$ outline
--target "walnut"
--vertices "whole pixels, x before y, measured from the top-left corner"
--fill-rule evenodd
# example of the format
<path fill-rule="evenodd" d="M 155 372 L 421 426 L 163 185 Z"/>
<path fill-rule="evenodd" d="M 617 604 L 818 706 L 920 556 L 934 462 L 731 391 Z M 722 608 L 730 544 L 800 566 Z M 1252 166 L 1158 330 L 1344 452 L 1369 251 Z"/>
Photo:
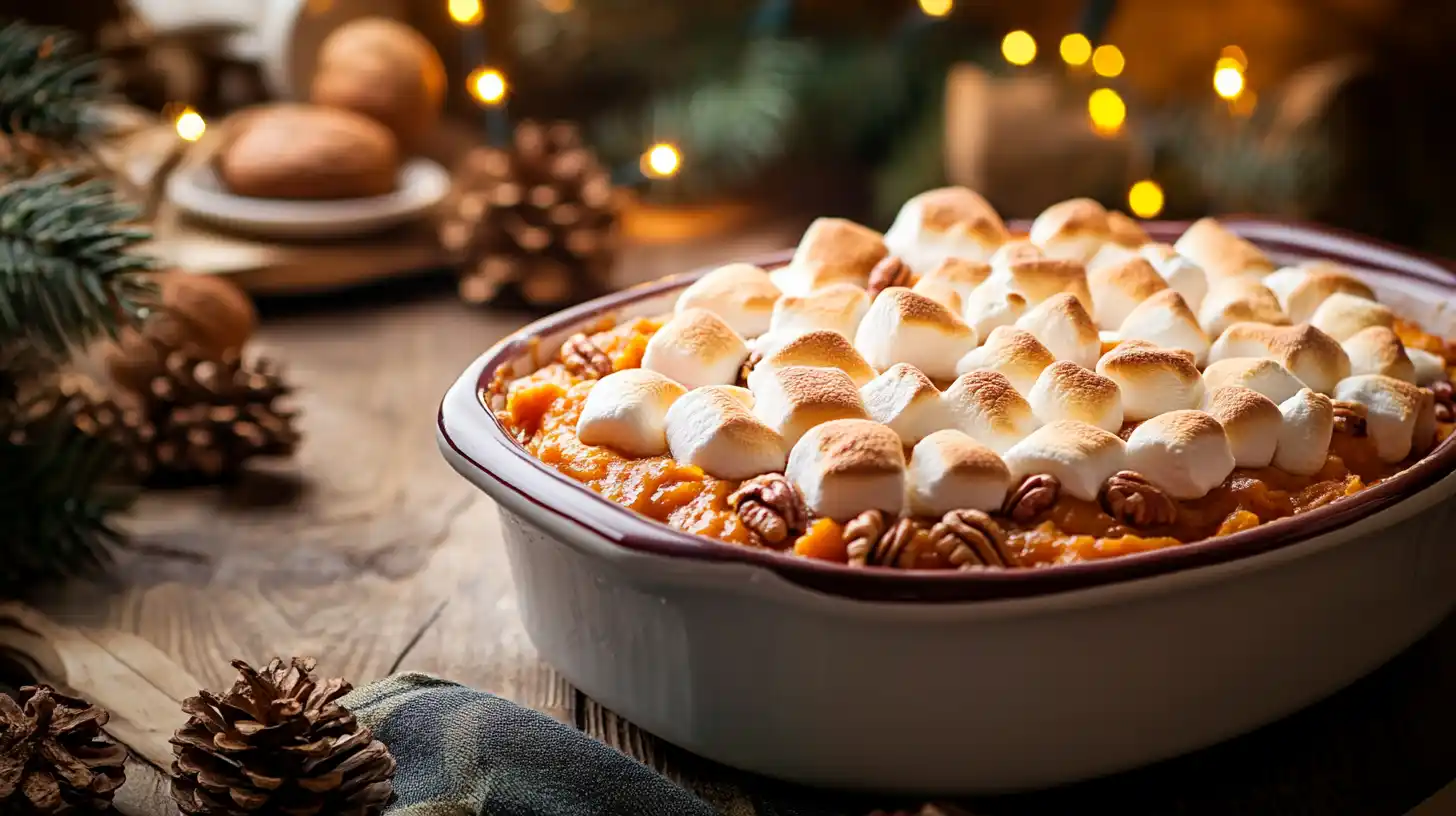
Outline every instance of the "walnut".
<path fill-rule="evenodd" d="M 756 535 L 761 542 L 770 547 L 779 548 L 787 546 L 808 528 L 808 511 L 796 487 L 781 474 L 771 473 L 748 479 L 728 498 L 744 525 Z"/>
<path fill-rule="evenodd" d="M 1008 496 L 1000 513 L 1018 523 L 1025 524 L 1030 522 L 1053 507 L 1058 499 L 1060 492 L 1060 481 L 1050 474 L 1034 474 L 1026 477 Z"/>
<path fill-rule="evenodd" d="M 570 373 L 585 379 L 598 379 L 612 373 L 613 365 L 609 357 L 584 334 L 579 333 L 569 337 L 562 347 L 560 354 L 563 364 Z"/>
<path fill-rule="evenodd" d="M 1170 525 L 1177 520 L 1177 507 L 1171 498 L 1141 475 L 1132 471 L 1120 471 L 1107 480 L 1099 497 L 1104 510 L 1121 524 L 1138 528 Z"/>
<path fill-rule="evenodd" d="M 901 259 L 895 256 L 889 256 L 878 262 L 869 275 L 867 290 L 871 300 L 886 288 L 910 286 L 911 270 Z"/>
<path fill-rule="evenodd" d="M 986 512 L 970 509 L 961 509 L 947 512 L 930 531 L 932 546 L 955 567 L 964 570 L 985 566 L 994 567 L 1016 566 L 1016 561 L 1007 548 L 1007 534 Z"/>
<path fill-rule="evenodd" d="M 1362 404 L 1350 401 L 1336 400 L 1334 404 L 1334 432 L 1347 434 L 1357 437 L 1364 437 L 1367 433 L 1367 408 Z"/>

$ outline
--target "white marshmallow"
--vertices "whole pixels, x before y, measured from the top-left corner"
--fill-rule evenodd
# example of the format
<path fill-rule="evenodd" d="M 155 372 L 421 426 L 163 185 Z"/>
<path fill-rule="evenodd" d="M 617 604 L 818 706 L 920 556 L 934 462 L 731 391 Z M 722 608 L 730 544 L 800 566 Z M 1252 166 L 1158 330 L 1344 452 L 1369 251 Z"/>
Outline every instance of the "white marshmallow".
<path fill-rule="evenodd" d="M 1058 421 L 1039 428 L 1006 452 L 1003 457 L 1015 482 L 1029 475 L 1046 474 L 1056 477 L 1067 495 L 1086 501 L 1095 501 L 1103 484 L 1108 478 L 1125 467 L 1125 446 L 1123 440 L 1116 435 L 1097 427 L 1074 421 Z"/>
<path fill-rule="evenodd" d="M 990 267 L 983 263 L 956 258 L 951 258 L 918 279 L 911 290 L 940 303 L 956 314 L 961 314 L 966 298 L 991 275 Z"/>
<path fill-rule="evenodd" d="M 1274 270 L 1275 266 L 1255 245 L 1229 231 L 1213 218 L 1203 218 L 1193 223 L 1174 244 L 1175 251 L 1200 266 L 1211 278 L 1248 277 L 1258 278 Z"/>
<path fill-rule="evenodd" d="M 785 295 L 801 296 L 836 283 L 848 283 L 863 287 L 867 285 L 870 271 L 889 253 L 879 232 L 850 221 L 838 218 L 819 218 L 809 226 L 789 264 L 772 272 L 772 281 Z"/>
<path fill-rule="evenodd" d="M 1044 423 L 1066 420 L 1080 421 L 1116 433 L 1121 429 L 1124 417 L 1120 391 L 1116 383 L 1109 379 L 1068 361 L 1061 361 L 1053 364 L 1043 371 L 1028 395 L 1028 401 L 1035 415 Z"/>
<path fill-rule="evenodd" d="M 1252 322 L 1276 325 L 1287 325 L 1289 321 L 1283 313 L 1273 292 L 1255 280 L 1241 278 L 1214 281 L 1199 310 L 1199 323 L 1209 338 L 1218 338 L 1229 326 L 1242 322 Z"/>
<path fill-rule="evenodd" d="M 870 299 L 865 290 L 855 285 L 842 283 L 824 287 L 809 295 L 787 295 L 780 297 L 774 306 L 768 334 L 785 340 L 806 332 L 818 330 L 833 331 L 852 339 L 859 324 L 870 305 Z M 761 344 L 759 351 L 766 351 Z"/>
<path fill-rule="evenodd" d="M 1277 361 L 1264 358 L 1230 358 L 1209 364 L 1202 374 L 1206 390 L 1210 392 L 1226 386 L 1241 386 L 1255 391 L 1280 404 L 1307 386 Z"/>
<path fill-rule="evenodd" d="M 1113 244 L 1132 249 L 1136 249 L 1150 242 L 1151 238 L 1145 230 L 1140 222 L 1120 211 L 1113 210 L 1107 211 L 1106 218 L 1110 234 L 1110 239 Z"/>
<path fill-rule="evenodd" d="M 951 257 L 984 262 L 1010 237 L 1000 217 L 982 196 L 964 187 L 949 187 L 924 192 L 906 201 L 884 238 L 892 252 L 906 262 L 917 275 L 926 275 Z"/>
<path fill-rule="evenodd" d="M 1195 364 L 1201 366 L 1206 362 L 1210 343 L 1192 311 L 1181 294 L 1170 288 L 1156 293 L 1136 306 L 1123 322 L 1116 335 L 1120 341 L 1141 340 L 1163 348 L 1186 350 L 1194 355 Z"/>
<path fill-rule="evenodd" d="M 1112 228 L 1108 221 L 1108 212 L 1099 204 L 1090 198 L 1075 198 L 1049 206 L 1033 222 L 1028 236 L 1031 242 L 1040 248 L 1048 257 L 1069 259 L 1084 263 L 1093 257 L 1101 247 L 1112 239 Z"/>
<path fill-rule="evenodd" d="M 1447 380 L 1447 375 L 1444 358 L 1423 349 L 1415 348 L 1406 348 L 1406 354 L 1412 363 L 1416 384 L 1422 386 L 1428 386 L 1435 382 Z"/>
<path fill-rule="evenodd" d="M 1143 476 L 1174 499 L 1193 499 L 1200 498 L 1222 483 L 1235 467 L 1235 459 L 1223 426 L 1209 414 L 1195 410 L 1178 410 L 1159 415 L 1139 425 L 1128 438 L 1126 444 L 1127 467 Z"/>
<path fill-rule="evenodd" d="M 839 369 L 801 366 L 783 366 L 766 371 L 751 384 L 754 397 L 753 413 L 765 424 L 780 434 L 787 445 L 792 446 L 810 428 L 834 419 L 865 419 L 867 415 L 857 387 L 845 372 Z"/>
<path fill-rule="evenodd" d="M 978 337 L 986 337 L 997 328 L 1012 325 L 1024 314 L 1028 306 L 1024 296 L 1012 290 L 1005 280 L 992 279 L 982 284 L 963 300 L 962 316 L 964 321 L 976 331 Z"/>
<path fill-rule="evenodd" d="M 697 466 L 709 475 L 722 479 L 741 480 L 784 469 L 787 448 L 781 436 L 754 416 L 736 391 L 724 386 L 708 386 L 689 391 L 674 402 L 666 414 L 665 427 L 670 454 L 677 462 Z"/>
<path fill-rule="evenodd" d="M 756 337 L 769 329 L 774 308 L 780 293 L 767 272 L 751 264 L 739 263 L 720 267 L 707 274 L 682 291 L 676 303 L 675 311 L 680 312 L 692 308 L 703 308 L 716 314 L 744 338 Z"/>
<path fill-rule="evenodd" d="M 1141 255 L 1151 262 L 1172 290 L 1180 294 L 1189 308 L 1196 314 L 1200 308 L 1209 288 L 1209 281 L 1203 269 L 1187 258 L 1176 253 L 1172 246 L 1165 244 L 1152 243 L 1143 246 L 1140 250 Z"/>
<path fill-rule="evenodd" d="M 1293 323 L 1308 322 L 1320 304 L 1331 295 L 1340 292 L 1375 301 L 1375 295 L 1370 288 L 1347 272 L 1331 264 L 1320 266 L 1285 267 L 1265 277 L 1263 282 L 1279 299 L 1282 309 Z"/>
<path fill-rule="evenodd" d="M 1268 466 L 1272 460 L 1281 434 L 1282 416 L 1279 406 L 1267 397 L 1253 390 L 1239 386 L 1226 386 L 1211 392 L 1208 401 L 1207 412 L 1223 425 L 1237 467 L 1260 468 Z"/>
<path fill-rule="evenodd" d="M 1086 269 L 1089 276 L 1099 270 L 1109 267 L 1122 265 L 1141 256 L 1137 249 L 1115 243 L 1110 242 L 1102 245 L 1097 251 L 1086 263 Z"/>
<path fill-rule="evenodd" d="M 874 301 L 856 333 L 855 346 L 871 366 L 883 370 L 898 362 L 911 363 L 932 379 L 947 380 L 955 376 L 955 364 L 977 344 L 976 332 L 943 306 L 906 288 L 892 287 L 883 291 Z"/>
<path fill-rule="evenodd" d="M 1056 295 L 1064 293 L 1074 295 L 1090 315 L 1093 307 L 1093 301 L 1085 268 L 1080 262 L 1063 259 L 1034 259 L 1014 262 L 993 271 L 988 281 L 997 281 L 1012 291 L 1022 294 L 1030 306 L 1035 306 Z"/>
<path fill-rule="evenodd" d="M 1029 404 L 1015 389 L 1005 376 L 993 371 L 974 371 L 961 376 L 944 392 L 942 399 L 950 412 L 954 426 L 999 453 L 1003 453 L 1030 433 L 1040 425 Z"/>
<path fill-rule="evenodd" d="M 1419 391 L 1421 402 L 1417 412 L 1417 416 L 1412 439 L 1412 455 L 1423 456 L 1430 452 L 1436 442 L 1438 428 L 1436 414 L 1436 398 L 1431 389 L 1423 388 Z"/>
<path fill-rule="evenodd" d="M 954 510 L 969 509 L 993 512 L 1000 508 L 1010 485 L 1010 470 L 996 453 L 960 431 L 948 428 L 929 435 L 914 446 L 908 469 L 908 508 L 910 513 L 918 516 L 939 517 Z"/>
<path fill-rule="evenodd" d="M 1343 292 L 1336 292 L 1323 300 L 1310 318 L 1310 323 L 1339 342 L 1343 342 L 1361 330 L 1373 326 L 1394 327 L 1394 315 L 1389 309 L 1373 301 Z"/>
<path fill-rule="evenodd" d="M 1227 328 L 1210 349 L 1208 359 L 1213 362 L 1233 358 L 1256 357 L 1271 359 L 1280 363 L 1309 387 L 1322 393 L 1329 393 L 1338 381 L 1349 375 L 1352 365 L 1346 351 L 1334 339 L 1308 324 L 1293 326 L 1275 326 L 1259 323 L 1236 323 Z"/>
<path fill-rule="evenodd" d="M 1205 392 L 1204 384 L 1190 352 L 1159 348 L 1140 341 L 1127 341 L 1112 349 L 1097 362 L 1096 372 L 1115 383 L 1120 388 L 1124 420 L 1141 421 L 1171 411 L 1196 408 L 1201 404 Z"/>
<path fill-rule="evenodd" d="M 1059 360 L 1068 360 L 1088 369 L 1094 367 L 1101 353 L 1101 337 L 1091 317 L 1076 298 L 1069 294 L 1060 294 L 1048 299 L 1024 314 L 1016 322 L 1016 327 L 1030 332 Z"/>
<path fill-rule="evenodd" d="M 1295 475 L 1313 475 L 1321 470 L 1325 464 L 1334 426 L 1333 403 L 1329 397 L 1306 388 L 1280 403 L 1282 422 L 1280 436 L 1273 461 L 1276 468 Z"/>
<path fill-rule="evenodd" d="M 1087 280 L 1094 306 L 1093 317 L 1101 329 L 1118 330 L 1137 307 L 1158 293 L 1169 290 L 1167 284 L 1149 262 L 1140 257 L 1134 257 L 1122 264 L 1108 265 L 1088 273 Z"/>
<path fill-rule="evenodd" d="M 654 371 L 638 368 L 618 371 L 601 378 L 593 384 L 584 401 L 576 428 L 577 436 L 583 444 L 608 447 L 629 456 L 640 457 L 657 456 L 667 453 L 666 416 L 671 405 L 687 391 L 681 385 Z"/>
<path fill-rule="evenodd" d="M 721 317 L 704 309 L 690 308 L 677 313 L 648 340 L 640 367 L 661 373 L 690 389 L 708 385 L 735 383 L 748 352 L 745 342 Z"/>
<path fill-rule="evenodd" d="M 1359 403 L 1366 408 L 1366 430 L 1375 446 L 1377 455 L 1382 461 L 1393 463 L 1402 461 L 1411 453 L 1416 435 L 1418 421 L 1421 417 L 1427 398 L 1422 389 L 1410 383 L 1374 373 L 1351 376 L 1336 386 L 1334 399 Z M 1433 401 L 1430 408 L 1434 411 Z"/>
<path fill-rule="evenodd" d="M 1349 359 L 1348 374 L 1380 374 L 1413 383 L 1417 383 L 1415 366 L 1401 340 L 1392 329 L 1380 326 L 1372 326 L 1361 330 L 1344 342 L 1343 348 Z"/>
<path fill-rule="evenodd" d="M 755 388 L 754 379 L 762 372 L 788 366 L 806 366 L 837 369 L 847 374 L 857 388 L 873 379 L 877 374 L 844 336 L 832 331 L 818 330 L 801 334 L 763 355 L 753 368 L 748 377 L 749 389 Z"/>
<path fill-rule="evenodd" d="M 849 520 L 866 510 L 876 509 L 897 516 L 904 507 L 906 466 L 901 439 L 889 428 L 869 420 L 845 419 L 821 424 L 806 433 L 791 450 L 785 474 L 798 488 L 812 513 L 841 522 Z"/>
<path fill-rule="evenodd" d="M 1055 356 L 1028 331 L 1010 326 L 1001 326 L 990 332 L 982 345 L 967 353 L 957 364 L 957 373 L 962 374 L 977 370 L 993 370 L 1005 375 L 1019 392 L 1027 395 L 1044 369 L 1055 361 Z"/>
<path fill-rule="evenodd" d="M 935 385 L 919 370 L 907 364 L 900 363 L 893 366 L 859 390 L 869 417 L 896 432 L 906 446 L 912 446 L 927 436 L 952 425 L 952 416 Z"/>
<path fill-rule="evenodd" d="M 1038 247 L 1029 241 L 1021 239 L 1014 239 L 1006 242 L 992 254 L 989 263 L 994 273 L 999 272 L 1004 273 L 1011 265 L 1027 261 L 1042 259 L 1046 257 Z"/>

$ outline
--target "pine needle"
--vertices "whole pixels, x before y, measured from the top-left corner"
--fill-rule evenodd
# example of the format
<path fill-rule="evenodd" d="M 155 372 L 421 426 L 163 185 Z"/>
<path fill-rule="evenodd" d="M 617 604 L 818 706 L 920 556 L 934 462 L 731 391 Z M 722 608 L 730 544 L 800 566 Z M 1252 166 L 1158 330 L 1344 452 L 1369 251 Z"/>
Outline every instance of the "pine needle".
<path fill-rule="evenodd" d="M 99 59 L 78 52 L 75 38 L 63 30 L 40 27 L 14 22 L 0 28 L 0 132 L 8 136 L 23 134 L 55 142 L 71 142 L 81 137 L 88 127 L 87 113 L 103 94 Z"/>

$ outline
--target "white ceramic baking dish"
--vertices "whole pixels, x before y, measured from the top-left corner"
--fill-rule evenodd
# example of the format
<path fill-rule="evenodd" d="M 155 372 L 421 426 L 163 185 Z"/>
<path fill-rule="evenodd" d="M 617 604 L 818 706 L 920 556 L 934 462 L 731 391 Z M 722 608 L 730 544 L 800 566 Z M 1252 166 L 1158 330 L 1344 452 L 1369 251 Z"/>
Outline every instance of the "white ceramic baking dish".
<path fill-rule="evenodd" d="M 606 314 L 629 316 L 667 312 L 689 274 L 613 295 L 535 323 L 499 343 L 470 366 L 445 396 L 439 415 L 439 446 L 453 467 L 498 502 L 525 626 L 542 656 L 585 693 L 656 735 L 711 759 L 762 774 L 814 785 L 880 791 L 975 793 L 1029 789 L 1094 777 L 1180 754 L 1251 730 L 1324 697 L 1377 667 L 1435 626 L 1456 602 L 1456 437 L 1402 474 L 1347 500 L 1235 535 L 1118 559 L 1033 570 L 967 573 L 856 569 L 693 537 L 637 516 L 538 463 L 505 432 L 481 401 L 496 373 L 527 374 L 572 332 Z M 1351 265 L 1400 313 L 1451 335 L 1456 275 L 1435 263 L 1366 241 L 1314 228 L 1253 219 L 1226 222 L 1282 262 L 1325 256 Z M 1172 238 L 1183 224 L 1149 224 L 1154 236 Z"/>

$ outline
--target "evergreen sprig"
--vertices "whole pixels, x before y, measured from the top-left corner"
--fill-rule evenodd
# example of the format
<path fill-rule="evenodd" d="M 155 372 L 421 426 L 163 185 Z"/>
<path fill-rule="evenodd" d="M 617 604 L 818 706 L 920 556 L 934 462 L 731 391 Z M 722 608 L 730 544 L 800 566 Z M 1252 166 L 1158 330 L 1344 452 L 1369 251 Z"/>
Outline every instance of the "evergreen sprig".
<path fill-rule="evenodd" d="M 71 142 L 82 136 L 88 127 L 87 113 L 103 94 L 100 61 L 93 56 L 80 53 L 74 37 L 66 31 L 14 22 L 0 28 L 0 133 L 10 136 L 21 134 L 61 143 Z"/>

